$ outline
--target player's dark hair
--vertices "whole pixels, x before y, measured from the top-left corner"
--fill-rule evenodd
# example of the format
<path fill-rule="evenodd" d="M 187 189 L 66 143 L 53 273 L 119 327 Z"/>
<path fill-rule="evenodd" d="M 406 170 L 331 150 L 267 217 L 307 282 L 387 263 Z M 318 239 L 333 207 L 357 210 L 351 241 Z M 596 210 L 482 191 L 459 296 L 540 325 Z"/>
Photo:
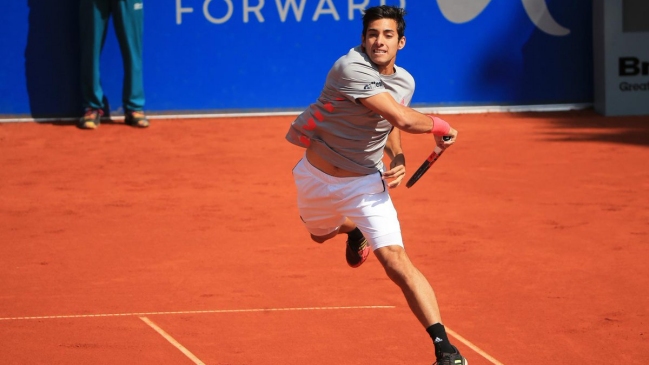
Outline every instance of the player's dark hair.
<path fill-rule="evenodd" d="M 362 35 L 365 37 L 369 24 L 375 20 L 387 18 L 388 19 L 393 19 L 396 21 L 397 25 L 398 38 L 401 39 L 405 34 L 405 30 L 406 26 L 404 16 L 405 18 L 406 13 L 405 9 L 394 6 L 384 5 L 372 7 L 365 10 L 363 17 L 363 28 Z"/>

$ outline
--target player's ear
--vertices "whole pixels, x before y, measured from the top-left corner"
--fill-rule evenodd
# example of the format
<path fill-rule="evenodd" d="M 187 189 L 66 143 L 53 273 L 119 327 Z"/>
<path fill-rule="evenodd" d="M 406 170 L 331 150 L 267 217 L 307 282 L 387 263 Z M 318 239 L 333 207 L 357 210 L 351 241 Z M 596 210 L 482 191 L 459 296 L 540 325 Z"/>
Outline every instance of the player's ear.
<path fill-rule="evenodd" d="M 406 43 L 406 39 L 405 35 L 399 40 L 398 49 L 400 50 L 404 48 Z"/>

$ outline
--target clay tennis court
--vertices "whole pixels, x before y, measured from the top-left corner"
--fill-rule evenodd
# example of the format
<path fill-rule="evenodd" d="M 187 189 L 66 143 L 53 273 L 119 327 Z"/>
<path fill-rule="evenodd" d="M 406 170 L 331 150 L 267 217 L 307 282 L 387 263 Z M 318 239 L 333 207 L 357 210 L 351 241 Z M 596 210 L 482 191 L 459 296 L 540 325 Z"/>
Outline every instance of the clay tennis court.
<path fill-rule="evenodd" d="M 97 131 L 81 131 L 70 124 L 0 123 L 0 362 L 4 364 L 192 364 L 229 365 L 432 364 L 433 344 L 409 310 L 398 288 L 388 280 L 374 256 L 356 270 L 345 265 L 343 236 L 321 245 L 311 242 L 298 217 L 291 169 L 304 152 L 282 139 L 293 116 L 224 119 L 154 120 L 150 130 L 136 130 L 119 123 L 104 123 Z M 444 117 L 460 132 L 458 141 L 414 187 L 393 189 L 392 196 L 399 213 L 407 252 L 435 288 L 451 338 L 471 364 L 645 364 L 649 355 L 649 117 L 602 117 L 589 110 L 579 112 L 449 115 Z M 403 135 L 410 175 L 432 150 L 432 137 Z"/>

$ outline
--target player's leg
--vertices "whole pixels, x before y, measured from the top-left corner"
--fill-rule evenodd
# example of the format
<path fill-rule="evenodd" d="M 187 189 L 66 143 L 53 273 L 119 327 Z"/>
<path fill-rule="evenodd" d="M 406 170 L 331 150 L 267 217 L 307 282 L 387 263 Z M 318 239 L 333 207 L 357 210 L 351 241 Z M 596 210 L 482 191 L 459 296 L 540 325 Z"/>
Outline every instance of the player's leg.
<path fill-rule="evenodd" d="M 410 309 L 432 338 L 435 346 L 437 361 L 440 362 L 446 358 L 450 360 L 449 364 L 466 365 L 467 361 L 463 358 L 457 349 L 450 343 L 443 325 L 436 297 L 432 287 L 426 278 L 412 263 L 403 247 L 399 245 L 390 245 L 377 248 L 374 252 L 377 258 L 384 268 L 387 275 L 402 291 Z"/>
<path fill-rule="evenodd" d="M 297 191 L 297 204 L 300 217 L 310 235 L 312 240 L 318 243 L 323 243 L 339 234 L 341 229 L 348 229 L 348 223 L 346 218 L 336 211 L 331 202 L 328 186 L 327 175 L 321 172 L 311 165 L 305 157 L 297 163 L 292 172 Z"/>
<path fill-rule="evenodd" d="M 345 222 L 337 229 L 326 235 L 318 236 L 311 234 L 311 239 L 318 243 L 323 243 L 328 240 L 335 237 L 339 234 L 347 234 L 346 249 L 345 255 L 346 261 L 351 268 L 356 268 L 362 265 L 366 260 L 370 252 L 370 248 L 368 242 L 365 238 L 362 233 L 357 227 L 349 218 L 345 218 Z"/>
<path fill-rule="evenodd" d="M 411 309 L 419 321 L 426 327 L 434 323 L 442 323 L 435 295 L 432 288 L 426 279 L 412 263 L 404 250 L 398 217 L 387 190 L 384 191 L 382 185 L 373 186 L 374 182 L 368 179 L 364 188 L 367 193 L 349 202 L 349 216 L 358 224 L 360 229 L 365 233 L 373 251 L 383 266 L 389 278 L 401 288 Z M 381 176 L 377 176 L 376 180 L 380 182 Z"/>
<path fill-rule="evenodd" d="M 79 4 L 80 26 L 80 39 L 81 51 L 80 70 L 81 92 L 85 114 L 81 120 L 79 126 L 85 128 L 91 129 L 96 128 L 103 113 L 102 109 L 106 106 L 103 103 L 104 96 L 100 81 L 100 56 L 106 36 L 110 14 L 110 0 L 81 0 Z"/>
<path fill-rule="evenodd" d="M 331 190 L 348 181 L 325 174 L 311 165 L 305 157 L 293 168 L 293 175 L 297 189 L 298 207 L 301 218 L 310 234 L 312 240 L 318 243 L 322 243 L 341 234 L 347 234 L 348 238 L 346 246 L 346 259 L 349 266 L 358 267 L 368 258 L 370 250 L 369 246 L 362 233 L 350 219 L 340 213 L 334 203 L 336 199 L 332 197 Z"/>
<path fill-rule="evenodd" d="M 126 123 L 138 127 L 146 127 L 150 124 L 143 111 L 145 100 L 143 81 L 143 24 L 144 18 L 143 11 L 143 4 L 142 0 L 113 0 L 114 12 L 113 21 L 119 43 L 123 61 L 124 73 L 122 96 L 122 100 L 126 116 Z"/>
<path fill-rule="evenodd" d="M 346 217 L 344 223 L 339 226 L 338 228 L 327 234 L 323 235 L 315 235 L 312 233 L 310 234 L 313 241 L 319 243 L 323 243 L 330 239 L 334 238 L 339 234 L 348 233 L 355 229 L 356 229 L 356 225 L 352 221 L 347 218 Z"/>
<path fill-rule="evenodd" d="M 441 320 L 441 316 L 434 291 L 426 278 L 413 264 L 406 253 L 403 245 L 399 221 L 387 189 L 383 189 L 382 182 L 376 182 L 370 177 L 360 181 L 359 189 L 366 193 L 349 200 L 345 212 L 358 226 L 364 233 L 372 249 L 385 270 L 388 276 L 402 291 L 407 302 L 413 313 L 429 334 L 434 344 L 438 363 L 442 360 L 453 360 L 450 364 L 466 365 L 466 361 L 450 343 Z M 348 196 L 355 196 L 354 191 L 347 191 Z M 379 176 L 376 181 L 382 181 Z"/>
<path fill-rule="evenodd" d="M 432 287 L 426 278 L 412 263 L 403 247 L 398 245 L 390 245 L 379 248 L 374 251 L 377 258 L 384 268 L 387 275 L 401 290 L 412 312 L 427 331 L 434 343 L 438 363 L 446 358 L 450 360 L 449 364 L 466 365 L 466 361 L 459 352 L 450 342 L 443 325 L 436 297 Z"/>
<path fill-rule="evenodd" d="M 422 325 L 426 328 L 435 323 L 441 323 L 442 321 L 435 294 L 430 284 L 424 276 L 412 263 L 403 247 L 396 245 L 392 245 L 382 247 L 374 251 L 377 258 L 384 268 L 388 276 L 402 291 L 410 308 Z"/>

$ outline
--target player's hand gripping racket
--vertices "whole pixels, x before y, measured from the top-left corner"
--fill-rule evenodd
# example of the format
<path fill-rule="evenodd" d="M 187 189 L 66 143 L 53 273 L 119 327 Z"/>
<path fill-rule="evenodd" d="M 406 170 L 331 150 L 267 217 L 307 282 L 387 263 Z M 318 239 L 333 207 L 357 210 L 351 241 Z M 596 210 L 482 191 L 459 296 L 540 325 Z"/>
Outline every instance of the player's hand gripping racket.
<path fill-rule="evenodd" d="M 444 151 L 439 146 L 435 146 L 434 150 L 422 164 L 410 179 L 406 182 L 406 187 L 409 188 L 415 184 L 429 169 L 442 154 Z M 444 136 L 442 140 L 447 141 L 453 137 L 449 136 Z"/>

